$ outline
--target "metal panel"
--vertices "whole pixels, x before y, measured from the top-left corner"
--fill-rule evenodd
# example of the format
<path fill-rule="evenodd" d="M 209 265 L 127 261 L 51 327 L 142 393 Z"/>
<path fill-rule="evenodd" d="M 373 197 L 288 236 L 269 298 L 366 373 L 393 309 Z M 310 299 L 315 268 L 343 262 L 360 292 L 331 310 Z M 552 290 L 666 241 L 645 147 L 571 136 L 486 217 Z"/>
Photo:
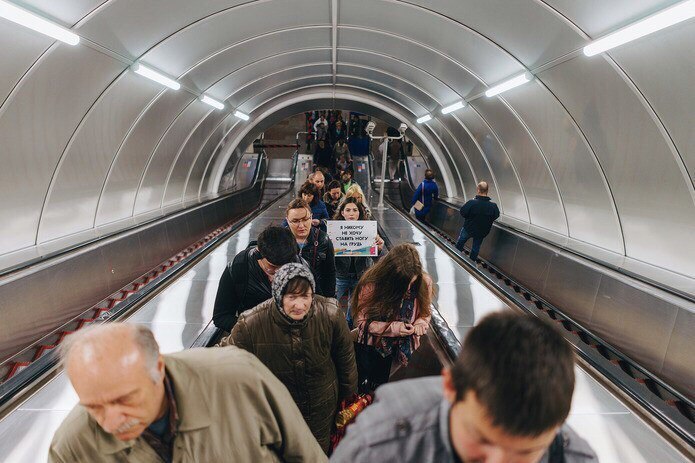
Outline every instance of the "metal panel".
<path fill-rule="evenodd" d="M 272 14 L 268 14 L 268 4 L 264 2 L 254 2 L 213 15 L 194 23 L 161 42 L 142 57 L 144 61 L 155 66 L 171 75 L 178 76 L 182 74 L 193 64 L 201 61 L 232 44 L 237 43 L 258 35 L 264 31 L 273 31 L 308 25 L 328 25 L 330 17 L 329 11 L 330 3 L 311 0 L 294 0 L 290 2 L 282 1 L 272 1 Z M 174 6 L 169 6 L 165 9 L 169 11 Z"/>
<path fill-rule="evenodd" d="M 91 17 L 77 28 L 81 36 L 98 43 L 119 54 L 133 58 L 137 58 L 166 37 L 196 21 L 226 8 L 232 8 L 237 5 L 247 3 L 247 0 L 212 0 L 204 2 L 191 2 L 187 0 L 149 0 L 136 2 L 108 1 Z M 229 24 L 222 28 L 228 28 Z"/>
<path fill-rule="evenodd" d="M 416 67 L 411 61 L 401 61 L 391 56 L 378 54 L 370 50 L 338 49 L 337 58 L 339 70 L 341 66 L 352 67 L 353 63 L 368 68 L 379 69 L 389 74 L 403 78 L 425 90 L 444 106 L 461 98 L 449 85 L 440 80 L 433 74 L 434 70 L 429 67 L 422 68 Z M 348 72 L 349 74 L 360 75 L 353 72 Z"/>
<path fill-rule="evenodd" d="M 474 71 L 486 82 L 495 82 L 509 77 L 523 70 L 522 66 L 497 45 L 471 30 L 443 16 L 429 14 L 424 10 L 405 3 L 396 8 L 392 2 L 380 0 L 354 0 L 340 3 L 339 19 L 342 24 L 349 24 L 389 33 L 408 38 L 417 43 L 427 44 L 432 43 L 433 37 L 451 38 L 437 41 L 435 47 L 442 53 L 455 59 Z M 392 43 L 388 44 L 391 54 L 397 56 L 394 49 L 408 54 L 409 45 L 401 39 L 396 44 Z M 366 49 L 379 48 L 377 44 L 364 44 Z M 447 76 L 446 81 L 453 81 L 457 76 Z"/>
<path fill-rule="evenodd" d="M 121 64 L 102 54 L 85 47 L 74 48 L 57 47 L 26 80 L 13 97 L 6 104 L 0 120 L 0 162 L 4 168 L 0 170 L 0 193 L 5 205 L 0 211 L 0 221 L 3 225 L 0 241 L 0 254 L 5 253 L 34 244 L 39 217 L 47 189 L 61 152 L 84 114 L 106 86 L 122 69 Z"/>
<path fill-rule="evenodd" d="M 229 116 L 224 119 L 222 123 L 216 127 L 213 132 L 209 133 L 204 143 L 198 147 L 196 157 L 189 163 L 183 191 L 183 199 L 185 204 L 188 201 L 196 202 L 200 200 L 199 196 L 202 188 L 203 177 L 206 169 L 213 158 L 215 158 L 225 146 L 225 135 L 234 127 L 238 124 L 239 120 L 234 117 Z"/>
<path fill-rule="evenodd" d="M 499 201 L 502 206 L 501 211 L 505 214 L 525 222 L 529 222 L 529 215 L 524 193 L 517 176 L 507 154 L 481 118 L 472 108 L 468 106 L 457 112 L 457 117 L 468 129 L 485 156 L 491 169 L 491 173 L 496 184 L 499 197 Z M 478 181 L 484 180 L 488 181 L 492 179 L 479 177 Z"/>
<path fill-rule="evenodd" d="M 413 41 L 404 41 L 397 37 L 378 31 L 374 31 L 356 27 L 340 26 L 338 32 L 338 42 L 341 54 L 344 50 L 352 49 L 365 50 L 394 58 L 430 72 L 442 81 L 449 85 L 460 95 L 472 95 L 484 90 L 485 86 L 473 71 L 465 67 L 466 62 L 458 62 L 455 58 L 436 53 L 433 49 L 424 44 Z"/>
<path fill-rule="evenodd" d="M 653 108 L 666 128 L 688 170 L 691 181 L 695 181 L 695 132 L 693 128 L 693 109 L 695 105 L 695 94 L 692 90 L 693 78 L 695 74 L 695 55 L 692 51 L 691 44 L 695 43 L 695 23 L 690 20 L 630 44 L 613 50 L 609 53 L 626 72 Z"/>
<path fill-rule="evenodd" d="M 312 64 L 304 66 L 282 70 L 269 71 L 269 74 L 259 74 L 251 80 L 243 84 L 239 81 L 235 75 L 230 76 L 230 83 L 222 81 L 214 87 L 217 94 L 224 94 L 231 107 L 237 107 L 242 105 L 245 101 L 274 86 L 283 84 L 291 80 L 295 80 L 299 82 L 296 86 L 302 85 L 301 79 L 322 75 L 331 75 L 331 70 L 330 63 L 326 63 Z M 237 86 L 232 86 L 233 82 Z M 247 113 L 252 111 L 247 110 Z"/>
<path fill-rule="evenodd" d="M 594 304 L 602 276 L 601 274 L 588 267 L 579 266 L 574 259 L 554 253 L 551 260 L 542 296 L 552 304 L 567 312 L 569 316 L 581 323 L 591 326 L 590 324 L 594 315 Z"/>
<path fill-rule="evenodd" d="M 260 76 L 280 69 L 305 63 L 331 61 L 330 36 L 330 27 L 318 27 L 314 29 L 302 28 L 275 32 L 256 37 L 251 40 L 236 44 L 226 48 L 190 69 L 179 81 L 193 88 L 206 89 L 212 86 L 211 92 L 216 95 L 217 83 L 221 78 L 228 79 L 227 75 L 231 73 L 237 73 L 243 75 L 249 65 L 262 66 L 266 71 L 238 78 L 235 82 L 231 83 L 228 91 L 224 91 L 219 95 L 225 95 L 231 93 L 233 89 Z"/>
<path fill-rule="evenodd" d="M 161 87 L 132 73 L 126 72 L 106 91 L 91 109 L 70 141 L 68 147 L 62 156 L 45 203 L 38 234 L 39 243 L 75 233 L 93 227 L 97 204 L 106 176 L 114 157 L 132 122 L 150 99 L 155 96 Z M 79 197 L 79 205 L 75 200 Z"/>
<path fill-rule="evenodd" d="M 137 215 L 144 212 L 160 208 L 162 204 L 164 190 L 166 185 L 166 181 L 178 156 L 197 125 L 205 115 L 209 114 L 211 110 L 209 106 L 199 101 L 192 101 L 181 114 L 180 113 L 159 142 L 146 167 L 135 201 L 133 213 Z"/>
<path fill-rule="evenodd" d="M 526 128 L 519 120 L 510 109 L 501 102 L 499 98 L 482 98 L 473 102 L 472 104 L 496 134 L 517 171 L 529 209 L 530 223 L 564 235 L 568 233 L 567 224 L 561 197 L 551 172 L 543 154 Z"/>
<path fill-rule="evenodd" d="M 185 192 L 185 185 L 190 169 L 203 146 L 208 140 L 212 133 L 225 119 L 230 117 L 228 113 L 219 111 L 211 110 L 205 118 L 195 128 L 183 147 L 178 156 L 171 165 L 164 192 L 162 199 L 162 206 L 170 205 L 179 202 L 183 201 L 183 196 Z"/>
<path fill-rule="evenodd" d="M 378 80 L 368 80 L 361 78 L 343 75 L 338 75 L 336 80 L 337 84 L 342 85 L 350 86 L 370 91 L 399 103 L 410 110 L 414 117 L 418 117 L 423 114 L 429 112 L 432 108 L 436 107 L 436 102 L 421 92 L 418 92 L 414 95 L 403 93 L 386 85 L 382 85 Z"/>
<path fill-rule="evenodd" d="M 195 97 L 185 92 L 175 92 L 167 91 L 157 97 L 138 119 L 117 154 L 107 178 L 97 212 L 96 226 L 132 216 L 133 206 L 136 196 L 137 187 L 142 177 L 148 157 L 171 122 Z"/>
<path fill-rule="evenodd" d="M 492 40 L 530 68 L 551 61 L 572 51 L 582 45 L 583 38 L 558 15 L 546 8 L 539 2 L 511 2 L 507 0 L 438 0 L 414 2 L 461 23 Z M 421 22 L 427 22 L 424 17 Z"/>
<path fill-rule="evenodd" d="M 524 85 L 505 93 L 504 97 L 519 114 L 535 136 L 547 159 L 561 192 L 565 211 L 569 227 L 569 236 L 588 243 L 623 254 L 624 250 L 621 231 L 612 195 L 596 157 L 575 123 L 556 98 L 542 84 Z"/>
<path fill-rule="evenodd" d="M 532 242 L 526 239 L 519 239 L 517 245 L 515 258 L 511 273 L 518 282 L 534 292 L 542 292 L 545 284 L 553 253 L 550 249 Z"/>
<path fill-rule="evenodd" d="M 61 23 L 68 28 L 70 28 L 88 14 L 100 5 L 106 2 L 103 0 L 72 0 L 69 2 L 56 2 L 53 0 L 25 0 L 21 2 L 23 5 L 30 6 L 33 10 L 41 12 L 41 15 Z"/>
<path fill-rule="evenodd" d="M 590 36 L 596 38 L 639 20 L 659 10 L 676 3 L 676 0 L 614 0 L 607 2 L 600 0 L 585 0 L 578 2 L 571 0 L 542 0 L 547 4 L 554 8 L 578 26 Z"/>
<path fill-rule="evenodd" d="M 683 308 L 679 308 L 674 327 L 669 342 L 661 374 L 669 383 L 676 384 L 681 384 L 682 391 L 690 397 L 695 397 L 695 370 L 693 367 L 693 360 L 695 357 L 695 312 Z"/>
<path fill-rule="evenodd" d="M 481 257 L 494 263 L 495 266 L 505 273 L 511 273 L 514 265 L 516 250 L 519 239 L 518 235 L 504 231 L 498 228 L 493 228 L 488 236 L 484 240 L 480 252 Z M 467 244 L 470 248 L 472 239 Z"/>
<path fill-rule="evenodd" d="M 0 47 L 0 104 L 2 104 L 20 79 L 45 50 L 53 43 L 52 39 L 28 29 L 0 18 L 0 43 L 5 45 Z"/>
<path fill-rule="evenodd" d="M 573 59 L 541 73 L 541 78 L 560 99 L 581 127 L 601 162 L 614 195 L 623 230 L 627 256 L 686 275 L 695 275 L 695 246 L 682 246 L 690 240 L 695 224 L 692 183 L 683 176 L 682 166 L 655 121 L 645 109 L 640 98 L 601 56 L 594 59 Z"/>
<path fill-rule="evenodd" d="M 678 307 L 648 293 L 634 290 L 636 288 L 604 274 L 595 303 L 591 326 L 600 336 L 609 337 L 612 344 L 630 357 L 640 360 L 641 364 L 658 374 L 662 368 L 678 311 Z"/>
<path fill-rule="evenodd" d="M 252 97 L 240 104 L 239 107 L 243 112 L 249 113 L 262 104 L 283 94 L 300 88 L 330 84 L 332 81 L 331 74 L 323 76 L 314 76 L 298 79 L 293 82 L 282 83 L 258 92 Z"/>

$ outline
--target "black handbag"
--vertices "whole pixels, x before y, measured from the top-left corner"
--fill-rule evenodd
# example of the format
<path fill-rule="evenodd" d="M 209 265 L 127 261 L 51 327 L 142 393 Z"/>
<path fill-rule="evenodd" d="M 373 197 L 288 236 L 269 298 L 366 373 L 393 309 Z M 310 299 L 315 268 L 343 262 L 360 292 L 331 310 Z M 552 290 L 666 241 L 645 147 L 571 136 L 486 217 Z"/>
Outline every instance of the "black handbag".
<path fill-rule="evenodd" d="M 368 320 L 365 324 L 363 336 L 363 343 L 358 341 L 354 343 L 355 355 L 358 373 L 358 391 L 361 393 L 369 393 L 373 391 L 382 384 L 387 383 L 389 378 L 393 355 L 389 355 L 384 357 L 377 351 L 375 347 L 367 344 L 369 334 L 368 327 L 372 320 Z"/>

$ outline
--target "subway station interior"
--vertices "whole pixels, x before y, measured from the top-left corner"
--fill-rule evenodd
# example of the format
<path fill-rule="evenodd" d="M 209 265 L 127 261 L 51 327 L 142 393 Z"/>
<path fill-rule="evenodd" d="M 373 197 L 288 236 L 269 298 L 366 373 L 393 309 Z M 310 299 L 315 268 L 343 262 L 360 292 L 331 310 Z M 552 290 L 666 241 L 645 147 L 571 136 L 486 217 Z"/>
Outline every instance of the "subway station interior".
<path fill-rule="evenodd" d="M 413 243 L 436 287 L 431 327 L 403 377 L 436 375 L 456 358 L 466 333 L 487 313 L 510 310 L 528 313 L 554 322 L 576 351 L 576 385 L 568 424 L 592 446 L 601 462 L 658 463 L 695 461 L 695 170 L 695 0 L 202 0 L 0 0 L 0 437 L 0 462 L 44 462 L 54 433 L 78 399 L 58 361 L 57 348 L 68 335 L 89 325 L 126 321 L 151 327 L 163 353 L 213 345 L 221 336 L 211 319 L 219 279 L 227 264 L 267 226 L 281 224 L 286 207 L 311 172 L 314 141 L 309 129 L 312 112 L 331 109 L 373 124 L 350 133 L 355 172 L 388 247 Z M 489 182 L 489 195 L 501 211 L 475 262 L 453 245 L 464 222 L 458 208 L 473 198 L 479 181 Z M 428 168 L 434 170 L 440 194 L 424 224 L 409 214 L 412 196 Z M 413 148 L 398 161 L 397 174 L 389 176 L 378 147 L 383 136 L 397 130 Z"/>

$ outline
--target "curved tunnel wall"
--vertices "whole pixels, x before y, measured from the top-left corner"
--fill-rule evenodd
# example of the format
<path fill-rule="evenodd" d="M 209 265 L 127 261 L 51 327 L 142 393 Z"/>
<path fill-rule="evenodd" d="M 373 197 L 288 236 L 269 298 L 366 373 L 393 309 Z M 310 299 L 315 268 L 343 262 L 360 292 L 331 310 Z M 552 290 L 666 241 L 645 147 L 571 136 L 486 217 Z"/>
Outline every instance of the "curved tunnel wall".
<path fill-rule="evenodd" d="M 72 29 L 84 39 L 76 48 L 61 44 L 0 19 L 0 169 L 0 189 L 5 205 L 1 210 L 0 269 L 214 196 L 214 180 L 248 124 L 198 102 L 196 97 L 203 91 L 259 119 L 270 118 L 269 108 L 283 108 L 300 91 L 303 97 L 325 98 L 327 88 L 342 94 L 341 99 L 400 118 L 415 128 L 414 119 L 428 112 L 436 116 L 414 135 L 444 173 L 450 196 L 472 197 L 477 180 L 488 180 L 505 222 L 547 240 L 694 295 L 695 247 L 686 245 L 695 226 L 695 136 L 692 125 L 695 96 L 690 87 L 695 58 L 688 46 L 695 41 L 695 22 L 691 20 L 593 58 L 582 56 L 580 48 L 591 40 L 676 2 L 658 0 L 602 2 L 471 0 L 408 1 L 385 0 L 282 0 L 189 2 L 185 0 L 79 0 L 60 2 L 29 0 L 22 4 Z M 176 78 L 191 92 L 167 90 L 127 69 L 137 59 Z M 536 80 L 494 98 L 479 98 L 487 87 L 525 70 L 534 72 Z M 437 110 L 463 97 L 471 103 L 463 109 L 442 117 Z M 332 24 L 333 8 L 337 8 L 337 24 Z"/>

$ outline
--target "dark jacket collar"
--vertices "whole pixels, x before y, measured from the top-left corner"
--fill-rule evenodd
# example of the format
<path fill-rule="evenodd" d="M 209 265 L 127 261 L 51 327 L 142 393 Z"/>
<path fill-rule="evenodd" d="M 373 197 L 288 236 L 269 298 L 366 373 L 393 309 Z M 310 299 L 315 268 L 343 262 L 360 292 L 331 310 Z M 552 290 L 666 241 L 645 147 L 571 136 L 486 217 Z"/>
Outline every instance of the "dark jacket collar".
<path fill-rule="evenodd" d="M 477 195 L 476 194 L 475 199 L 480 200 L 486 201 L 490 201 L 490 197 L 489 196 L 485 196 Z"/>

